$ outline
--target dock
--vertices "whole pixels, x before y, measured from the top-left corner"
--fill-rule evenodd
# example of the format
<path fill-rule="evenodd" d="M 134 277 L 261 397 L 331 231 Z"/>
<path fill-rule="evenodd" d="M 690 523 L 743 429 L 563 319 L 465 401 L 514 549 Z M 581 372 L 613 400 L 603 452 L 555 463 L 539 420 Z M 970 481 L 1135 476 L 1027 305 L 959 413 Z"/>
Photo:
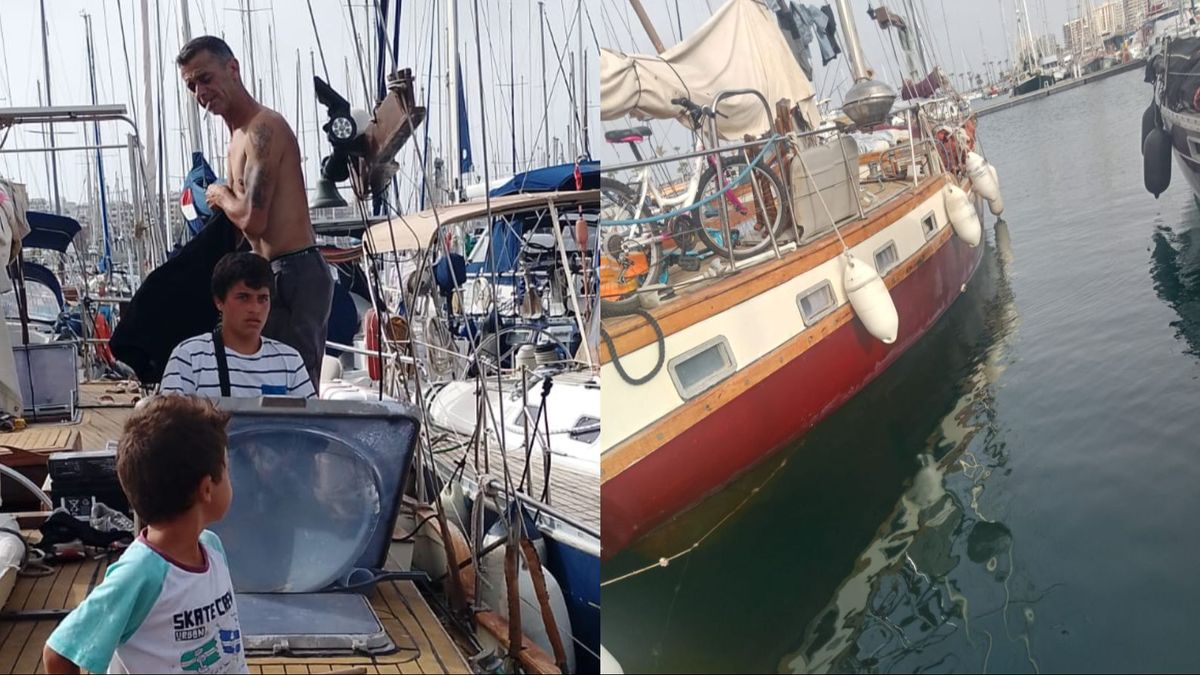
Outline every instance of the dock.
<path fill-rule="evenodd" d="M 998 103 L 975 109 L 976 117 L 982 117 L 988 114 L 1013 107 L 1029 101 L 1046 97 L 1072 89 L 1144 66 L 1146 61 L 1142 59 L 1137 59 L 1105 70 L 1071 79 L 1056 84 L 1050 87 L 1017 97 L 1012 97 Z"/>

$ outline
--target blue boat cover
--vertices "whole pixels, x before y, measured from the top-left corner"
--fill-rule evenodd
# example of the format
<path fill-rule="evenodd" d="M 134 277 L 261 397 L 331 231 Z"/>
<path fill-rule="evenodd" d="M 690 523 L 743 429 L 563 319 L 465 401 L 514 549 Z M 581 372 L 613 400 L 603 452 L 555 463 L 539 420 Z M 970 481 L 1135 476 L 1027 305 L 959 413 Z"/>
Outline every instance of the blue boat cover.
<path fill-rule="evenodd" d="M 32 231 L 22 241 L 22 247 L 28 249 L 45 249 L 65 253 L 74 237 L 81 229 L 80 224 L 74 219 L 64 216 L 34 211 L 27 211 L 27 219 Z"/>
<path fill-rule="evenodd" d="M 575 175 L 575 163 L 540 168 L 515 175 L 508 183 L 491 191 L 490 196 L 495 197 L 519 193 L 565 191 L 580 189 L 598 189 L 600 185 L 600 161 L 586 161 L 579 164 L 582 186 L 577 189 Z"/>

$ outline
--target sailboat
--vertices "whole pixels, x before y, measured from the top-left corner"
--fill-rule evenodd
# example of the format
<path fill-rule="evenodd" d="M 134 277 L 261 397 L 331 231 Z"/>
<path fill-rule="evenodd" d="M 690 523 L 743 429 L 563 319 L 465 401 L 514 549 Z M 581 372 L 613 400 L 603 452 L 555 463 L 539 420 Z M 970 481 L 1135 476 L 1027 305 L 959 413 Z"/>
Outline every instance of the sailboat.
<path fill-rule="evenodd" d="M 777 234 L 770 249 L 750 259 L 715 254 L 696 271 L 668 268 L 665 283 L 643 285 L 644 309 L 636 315 L 604 317 L 601 484 L 603 558 L 608 559 L 812 428 L 887 368 L 926 333 L 961 295 L 980 263 L 984 202 L 996 214 L 1004 209 L 994 171 L 979 154 L 973 115 L 940 117 L 943 107 L 918 106 L 900 121 L 912 131 L 904 141 L 881 151 L 859 154 L 856 135 L 890 122 L 896 91 L 869 76 L 848 1 L 835 3 L 855 84 L 843 94 L 842 113 L 852 121 L 849 132 L 820 130 L 813 91 L 768 9 L 756 0 L 727 0 L 694 35 L 654 56 L 601 51 L 602 119 L 679 119 L 678 97 L 687 96 L 708 117 L 707 139 L 756 139 L 720 152 L 721 162 L 756 158 L 783 174 L 795 220 Z M 758 181 L 745 183 L 733 172 L 726 192 L 716 192 L 693 218 L 717 233 L 749 229 L 780 207 L 765 201 Z M 631 238 L 656 212 L 652 208 L 635 219 L 617 217 L 602 224 L 603 240 Z M 789 101 L 777 114 L 760 101 Z M 687 229 L 675 225 L 671 236 L 678 242 Z M 604 166 L 615 179 L 623 168 Z M 728 230 L 719 215 L 729 212 Z M 677 158 L 660 158 L 669 167 Z"/>
<path fill-rule="evenodd" d="M 1020 0 L 1020 4 L 1016 7 L 1018 30 L 1019 53 L 1017 59 L 1017 67 L 1013 70 L 1012 96 L 1019 96 L 1030 93 L 1052 85 L 1055 81 L 1053 73 L 1043 68 L 1041 55 L 1031 32 L 1028 9 L 1025 0 Z"/>

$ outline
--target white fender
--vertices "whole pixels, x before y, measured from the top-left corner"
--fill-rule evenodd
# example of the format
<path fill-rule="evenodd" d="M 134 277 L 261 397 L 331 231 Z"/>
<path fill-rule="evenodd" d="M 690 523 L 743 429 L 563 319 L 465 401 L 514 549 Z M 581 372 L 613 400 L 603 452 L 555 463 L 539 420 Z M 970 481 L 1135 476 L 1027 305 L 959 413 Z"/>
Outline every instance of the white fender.
<path fill-rule="evenodd" d="M 965 164 L 966 170 L 975 192 L 990 202 L 1000 197 L 1000 192 L 990 166 L 981 156 L 974 152 L 968 152 Z"/>
<path fill-rule="evenodd" d="M 947 185 L 943 192 L 946 211 L 955 232 L 963 241 L 973 248 L 979 245 L 982 238 L 982 227 L 975 209 L 964 191 L 954 185 Z"/>
<path fill-rule="evenodd" d="M 844 275 L 844 284 L 851 306 L 870 334 L 886 344 L 892 344 L 897 338 L 899 325 L 898 312 L 885 284 L 873 267 L 847 254 Z"/>
<path fill-rule="evenodd" d="M 542 615 L 530 571 L 523 556 L 519 555 L 518 583 L 521 608 L 521 628 L 524 635 L 548 654 L 553 655 L 553 648 Z M 484 556 L 480 563 L 480 572 L 482 578 L 480 601 L 506 620 L 509 616 L 507 586 L 504 573 L 505 547 L 501 545 Z M 559 633 L 559 638 L 565 648 L 567 659 L 567 672 L 575 672 L 575 652 L 573 648 L 572 631 L 564 594 L 558 582 L 546 567 L 541 565 L 551 608 Z M 484 539 L 484 548 L 492 544 L 503 536 L 503 521 L 499 521 Z M 545 551 L 538 551 L 541 558 L 545 558 Z"/>
<path fill-rule="evenodd" d="M 996 186 L 997 195 L 994 200 L 989 200 L 989 208 L 992 214 L 998 216 L 1002 215 L 1004 208 L 1003 199 L 1000 190 L 997 171 L 994 166 L 988 165 L 989 172 Z"/>

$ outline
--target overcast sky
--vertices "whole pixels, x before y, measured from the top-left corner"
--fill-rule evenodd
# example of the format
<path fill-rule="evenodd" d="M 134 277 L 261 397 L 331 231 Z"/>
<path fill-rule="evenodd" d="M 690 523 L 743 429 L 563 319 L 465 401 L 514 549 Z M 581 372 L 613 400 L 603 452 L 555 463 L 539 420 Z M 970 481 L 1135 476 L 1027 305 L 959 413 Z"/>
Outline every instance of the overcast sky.
<path fill-rule="evenodd" d="M 1010 42 L 1016 42 L 1016 8 L 1022 0 L 907 0 L 917 8 L 920 21 L 933 39 L 938 63 L 949 73 L 982 72 L 984 60 L 993 61 L 1006 59 L 1005 28 Z M 667 49 L 696 30 L 722 4 L 721 0 L 643 0 L 643 4 Z M 898 82 L 896 61 L 888 34 L 878 28 L 866 14 L 867 7 L 885 5 L 891 10 L 906 16 L 905 1 L 881 2 L 877 0 L 850 0 L 862 45 L 868 62 L 877 71 L 877 76 L 895 86 Z M 653 48 L 628 0 L 600 0 L 606 14 L 599 28 L 601 46 L 627 52 L 653 53 Z M 1033 36 L 1051 32 L 1062 44 L 1062 23 L 1077 16 L 1083 0 L 1023 0 L 1027 4 Z M 849 65 L 843 55 L 822 68 L 815 40 L 811 46 L 814 73 L 813 82 L 818 98 L 840 99 L 840 95 L 851 83 Z M 674 122 L 652 124 L 655 131 L 668 139 L 666 150 L 672 152 L 672 146 L 690 143 L 690 137 Z M 603 161 L 632 161 L 632 157 L 625 148 L 615 155 L 609 146 L 600 156 Z M 605 128 L 617 128 L 627 125 L 627 121 L 604 122 Z M 805 3 L 817 6 L 825 4 L 824 0 Z M 1092 0 L 1093 7 L 1102 4 L 1100 0 Z"/>
<path fill-rule="evenodd" d="M 546 69 L 541 68 L 541 37 L 536 0 L 479 0 L 487 122 L 494 176 L 511 170 L 513 129 L 523 167 L 539 164 L 544 156 L 542 118 L 547 118 L 551 136 L 566 142 L 573 116 L 566 86 L 569 55 L 581 49 L 576 0 L 546 0 Z M 323 108 L 314 120 L 310 56 L 318 48 L 305 0 L 189 0 L 193 35 L 212 33 L 225 36 L 248 74 L 251 60 L 243 22 L 253 25 L 255 74 L 263 81 L 262 101 L 281 110 L 300 134 L 309 184 L 314 185 L 319 158 L 330 150 L 315 128 L 326 120 Z M 96 40 L 98 101 L 125 103 L 142 115 L 143 93 L 140 0 L 47 0 L 51 74 L 54 104 L 90 103 L 83 11 L 91 13 Z M 1016 40 L 1015 5 L 1022 0 L 911 0 L 925 17 L 937 60 L 949 72 L 982 71 L 984 62 L 1006 58 L 1005 29 L 1011 42 Z M 447 65 L 444 11 L 448 0 L 404 1 L 398 63 L 414 70 L 421 95 L 429 88 L 431 155 L 445 156 L 448 143 L 443 77 Z M 0 0 L 0 107 L 37 105 L 39 81 L 43 79 L 39 12 L 37 0 Z M 597 46 L 647 53 L 653 51 L 627 0 L 591 0 L 582 15 L 582 48 L 588 58 L 591 138 L 601 139 L 601 129 L 622 126 L 622 122 L 599 123 Z M 162 52 L 152 43 L 153 80 L 165 83 L 169 185 L 175 190 L 190 161 L 176 100 L 187 100 L 172 60 L 181 43 L 180 0 L 151 0 L 151 19 L 162 21 Z M 311 0 L 333 86 L 361 106 L 365 100 L 346 0 Z M 477 0 L 459 0 L 461 57 L 467 84 L 467 102 L 477 174 L 483 169 L 481 105 L 473 12 Z M 700 26 L 722 0 L 642 0 L 666 45 L 671 46 Z M 867 59 L 882 78 L 896 84 L 896 62 L 887 36 L 865 17 L 868 0 L 851 0 Z M 1034 34 L 1051 33 L 1061 42 L 1062 22 L 1078 14 L 1081 0 L 1027 0 Z M 44 155 L 0 155 L 0 173 L 27 183 L 33 196 L 49 196 Z M 78 201 L 86 195 L 87 153 L 60 153 L 60 187 L 65 198 Z M 813 45 L 817 97 L 837 100 L 850 83 L 848 63 L 842 57 L 822 68 Z M 106 175 L 113 186 L 127 187 L 128 158 L 118 151 L 105 152 Z M 5 149 L 45 145 L 36 129 L 18 128 L 5 143 Z M 365 26 L 369 9 L 364 0 L 350 2 L 365 50 L 374 30 Z M 398 155 L 404 180 L 411 186 L 418 173 L 411 145 Z M 80 125 L 60 129 L 59 145 L 79 145 L 85 141 Z M 592 154 L 606 161 L 631 159 L 594 140 Z M 215 119 L 205 143 L 221 154 L 225 135 Z M 103 124 L 105 143 L 124 142 L 124 129 Z M 300 60 L 303 126 L 297 108 L 296 61 Z M 550 99 L 549 113 L 543 116 L 541 79 L 545 71 Z M 687 143 L 685 133 L 662 133 L 670 143 Z M 516 86 L 510 86 L 510 49 Z M 324 72 L 318 52 L 315 71 Z M 903 2 L 888 5 L 900 12 Z"/>
<path fill-rule="evenodd" d="M 483 161 L 481 108 L 485 108 L 492 163 L 491 176 L 511 171 L 513 129 L 522 169 L 540 164 L 544 154 L 543 117 L 548 118 L 549 134 L 565 144 L 573 115 L 566 85 L 570 52 L 579 52 L 580 35 L 574 0 L 545 0 L 545 70 L 550 109 L 544 116 L 538 3 L 534 0 L 459 0 L 459 40 L 476 170 L 482 179 Z M 309 51 L 318 51 L 306 0 L 188 0 L 192 34 L 222 34 L 249 75 L 251 50 L 242 25 L 251 21 L 255 75 L 264 83 L 259 100 L 285 114 L 301 138 L 308 182 L 314 185 L 319 157 L 330 152 L 323 135 L 317 145 Z M 53 103 L 57 105 L 91 103 L 83 10 L 92 15 L 99 103 L 128 104 L 142 116 L 144 84 L 140 0 L 46 0 Z M 443 77 L 446 67 L 445 0 L 402 3 L 399 66 L 413 69 L 420 96 L 430 89 L 430 155 L 445 156 L 448 142 Z M 43 78 L 40 12 L 38 0 L 0 0 L 0 107 L 38 105 L 38 84 Z M 187 98 L 186 90 L 179 89 L 174 57 L 181 44 L 180 0 L 150 0 L 152 79 L 165 83 L 169 184 L 175 191 L 191 162 L 176 102 Z M 359 107 L 365 100 L 347 1 L 311 0 L 332 85 Z M 0 173 L 27 184 L 33 196 L 49 197 L 45 154 L 0 155 Z M 64 199 L 83 200 L 89 153 L 59 153 L 60 186 Z M 591 21 L 600 22 L 591 7 L 582 16 L 582 37 L 591 75 L 591 126 L 598 129 L 597 48 Z M 110 150 L 104 154 L 109 187 L 128 186 L 128 155 Z M 372 10 L 364 0 L 355 0 L 350 4 L 364 51 L 374 36 L 374 25 L 364 26 Z M 36 147 L 47 144 L 36 128 L 20 127 L 6 141 L 3 148 Z M 56 126 L 58 146 L 84 143 L 82 125 Z M 396 157 L 410 186 L 417 173 L 411 142 Z M 104 124 L 104 143 L 124 142 L 128 127 Z M 482 47 L 483 106 L 478 85 L 476 34 Z M 213 119 L 213 144 L 223 155 L 221 124 Z M 297 60 L 301 71 L 302 128 L 297 107 Z M 161 21 L 163 37 L 160 53 L 154 35 L 156 19 Z M 473 14 L 477 5 L 482 27 L 477 34 Z M 317 75 L 324 75 L 320 53 L 315 55 Z M 374 67 L 364 63 L 371 82 Z M 582 59 L 577 55 L 576 71 L 582 71 Z M 317 123 L 327 120 L 322 107 Z"/>

